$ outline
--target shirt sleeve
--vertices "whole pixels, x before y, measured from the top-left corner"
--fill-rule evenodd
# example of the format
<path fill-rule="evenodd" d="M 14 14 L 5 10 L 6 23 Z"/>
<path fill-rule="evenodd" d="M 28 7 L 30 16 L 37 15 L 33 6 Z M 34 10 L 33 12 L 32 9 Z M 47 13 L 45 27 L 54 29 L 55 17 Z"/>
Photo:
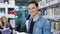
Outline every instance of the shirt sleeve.
<path fill-rule="evenodd" d="M 50 22 L 47 20 L 44 21 L 43 30 L 43 34 L 51 34 L 51 29 Z"/>

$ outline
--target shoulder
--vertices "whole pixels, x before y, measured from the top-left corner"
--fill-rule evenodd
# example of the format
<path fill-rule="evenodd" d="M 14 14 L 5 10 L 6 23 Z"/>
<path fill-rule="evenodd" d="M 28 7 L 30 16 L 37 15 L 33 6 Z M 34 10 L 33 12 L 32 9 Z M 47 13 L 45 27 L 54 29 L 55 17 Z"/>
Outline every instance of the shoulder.
<path fill-rule="evenodd" d="M 40 21 L 45 24 L 45 23 L 49 23 L 51 22 L 47 19 L 41 16 L 40 18 L 39 16 L 39 21 Z"/>
<path fill-rule="evenodd" d="M 47 19 L 43 17 L 42 16 L 43 24 L 44 26 L 49 27 L 50 27 L 50 21 Z"/>
<path fill-rule="evenodd" d="M 12 24 L 7 24 L 10 26 L 7 26 L 11 29 L 13 29 L 11 25 Z"/>

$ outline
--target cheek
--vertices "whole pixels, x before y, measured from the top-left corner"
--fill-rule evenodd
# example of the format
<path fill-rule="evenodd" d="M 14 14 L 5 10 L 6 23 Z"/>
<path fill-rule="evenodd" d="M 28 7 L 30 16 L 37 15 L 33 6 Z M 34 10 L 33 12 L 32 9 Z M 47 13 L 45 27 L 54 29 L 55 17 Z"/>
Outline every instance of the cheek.
<path fill-rule="evenodd" d="M 28 10 L 29 15 L 30 14 L 30 10 Z"/>
<path fill-rule="evenodd" d="M 39 11 L 38 10 L 38 9 L 39 8 L 35 9 L 35 12 Z"/>
<path fill-rule="evenodd" d="M 33 13 L 36 13 L 38 11 L 35 9 L 34 8 Z"/>
<path fill-rule="evenodd" d="M 28 10 L 29 14 L 33 11 L 29 10 Z"/>
<path fill-rule="evenodd" d="M 38 11 L 38 8 L 35 8 L 35 11 Z"/>
<path fill-rule="evenodd" d="M 28 10 L 29 14 L 35 14 L 37 10 L 36 8 L 34 9 Z"/>
<path fill-rule="evenodd" d="M 2 21 L 5 22 L 7 22 L 7 20 Z"/>

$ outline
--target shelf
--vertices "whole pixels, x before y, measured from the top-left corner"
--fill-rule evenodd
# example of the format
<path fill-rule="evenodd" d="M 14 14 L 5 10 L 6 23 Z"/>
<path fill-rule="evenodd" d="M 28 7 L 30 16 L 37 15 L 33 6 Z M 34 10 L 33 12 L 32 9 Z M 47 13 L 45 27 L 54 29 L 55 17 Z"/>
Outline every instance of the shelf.
<path fill-rule="evenodd" d="M 0 13 L 0 18 L 3 16 L 7 16 L 3 13 Z"/>
<path fill-rule="evenodd" d="M 57 34 L 60 33 L 60 29 L 59 31 L 55 30 L 54 30 L 53 34 Z"/>
<path fill-rule="evenodd" d="M 0 8 L 5 8 L 6 5 L 3 3 L 1 3 L 0 6 Z"/>
<path fill-rule="evenodd" d="M 5 15 L 7 14 L 0 14 L 0 18 L 3 16 L 9 16 L 6 18 L 15 18 L 15 15 L 11 14 Z"/>
<path fill-rule="evenodd" d="M 50 16 L 43 16 L 44 18 L 53 20 L 58 21 L 60 19 L 60 15 L 56 15 L 52 16 L 48 15 Z"/>
<path fill-rule="evenodd" d="M 15 8 L 15 6 L 13 5 L 1 3 L 0 6 L 0 8 Z"/>
<path fill-rule="evenodd" d="M 8 4 L 7 7 L 10 8 L 15 8 L 15 6 L 13 5 Z"/>
<path fill-rule="evenodd" d="M 15 18 L 15 15 L 11 14 L 8 14 L 8 18 Z"/>
<path fill-rule="evenodd" d="M 12 7 L 14 11 L 15 5 L 8 4 L 7 2 L 4 3 L 0 3 L 0 8 L 4 8 L 5 9 L 5 13 L 7 14 L 0 14 L 0 18 L 3 16 L 7 16 L 9 18 L 15 18 L 15 15 L 11 14 L 8 14 L 9 11 L 8 11 L 10 7 L 12 10 Z"/>
<path fill-rule="evenodd" d="M 59 1 L 57 0 L 51 2 L 49 3 L 44 4 L 46 5 L 40 6 L 39 5 L 39 9 L 45 8 L 56 4 L 60 3 L 60 1 L 60 0 Z M 40 3 L 40 2 L 39 1 L 39 3 Z"/>

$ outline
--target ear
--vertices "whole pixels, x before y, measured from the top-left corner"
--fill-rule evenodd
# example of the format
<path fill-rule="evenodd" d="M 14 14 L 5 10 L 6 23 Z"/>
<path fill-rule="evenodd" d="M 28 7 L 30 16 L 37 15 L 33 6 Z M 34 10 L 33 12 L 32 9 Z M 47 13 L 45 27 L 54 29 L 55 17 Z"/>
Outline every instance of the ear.
<path fill-rule="evenodd" d="M 39 7 L 37 7 L 37 10 L 39 10 Z"/>

